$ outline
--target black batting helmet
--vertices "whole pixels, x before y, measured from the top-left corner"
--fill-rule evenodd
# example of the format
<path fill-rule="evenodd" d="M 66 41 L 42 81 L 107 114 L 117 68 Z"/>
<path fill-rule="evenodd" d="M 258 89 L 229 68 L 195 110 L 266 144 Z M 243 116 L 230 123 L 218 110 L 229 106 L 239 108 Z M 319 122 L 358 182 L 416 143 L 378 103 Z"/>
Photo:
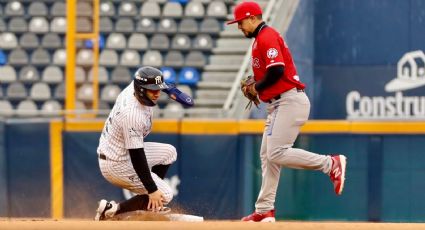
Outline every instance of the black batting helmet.
<path fill-rule="evenodd" d="M 138 69 L 134 76 L 134 89 L 136 94 L 143 103 L 148 106 L 153 106 L 157 104 L 149 99 L 146 95 L 146 89 L 151 90 L 158 90 L 169 89 L 168 85 L 164 82 L 164 78 L 162 72 L 158 69 L 149 66 L 145 66 Z"/>

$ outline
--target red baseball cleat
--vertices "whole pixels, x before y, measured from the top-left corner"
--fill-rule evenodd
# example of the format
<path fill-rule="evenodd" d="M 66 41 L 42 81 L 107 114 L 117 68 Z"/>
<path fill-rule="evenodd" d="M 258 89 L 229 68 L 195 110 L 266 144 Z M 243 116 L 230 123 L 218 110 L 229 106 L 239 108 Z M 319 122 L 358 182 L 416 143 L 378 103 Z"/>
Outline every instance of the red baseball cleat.
<path fill-rule="evenodd" d="M 248 216 L 244 217 L 241 219 L 242 221 L 255 222 L 275 222 L 275 210 L 271 210 L 264 213 L 259 213 L 255 212 L 251 214 Z"/>
<path fill-rule="evenodd" d="M 346 168 L 346 157 L 343 155 L 335 155 L 331 157 L 332 159 L 332 168 L 329 176 L 334 186 L 335 193 L 338 195 L 341 195 L 344 187 Z"/>

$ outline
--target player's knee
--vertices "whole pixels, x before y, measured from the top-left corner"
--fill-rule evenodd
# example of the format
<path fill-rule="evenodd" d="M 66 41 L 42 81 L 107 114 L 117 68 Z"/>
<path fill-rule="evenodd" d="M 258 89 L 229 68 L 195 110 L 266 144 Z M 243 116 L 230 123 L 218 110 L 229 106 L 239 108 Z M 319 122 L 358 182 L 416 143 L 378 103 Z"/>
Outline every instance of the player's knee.
<path fill-rule="evenodd" d="M 272 149 L 267 155 L 268 160 L 271 162 L 275 163 L 280 162 L 282 157 L 288 149 L 289 148 L 281 147 L 280 146 L 278 147 L 272 148 Z"/>
<path fill-rule="evenodd" d="M 166 146 L 168 147 L 167 152 L 168 150 L 168 154 L 169 164 L 170 164 L 176 161 L 177 157 L 177 152 L 175 147 L 171 145 Z"/>

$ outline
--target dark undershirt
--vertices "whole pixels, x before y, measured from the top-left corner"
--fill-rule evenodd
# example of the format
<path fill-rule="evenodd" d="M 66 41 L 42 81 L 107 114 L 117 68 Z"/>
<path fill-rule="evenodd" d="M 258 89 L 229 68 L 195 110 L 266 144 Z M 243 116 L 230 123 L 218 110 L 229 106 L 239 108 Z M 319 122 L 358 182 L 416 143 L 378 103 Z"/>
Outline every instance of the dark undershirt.
<path fill-rule="evenodd" d="M 273 66 L 268 68 L 264 77 L 260 81 L 256 82 L 255 87 L 256 91 L 259 92 L 260 92 L 271 86 L 276 83 L 283 74 L 284 72 L 284 66 L 282 65 L 276 65 L 278 66 Z"/>
<path fill-rule="evenodd" d="M 129 149 L 130 156 L 133 167 L 135 169 L 136 173 L 145 187 L 149 194 L 154 192 L 158 189 L 151 175 L 148 165 L 144 149 L 143 148 L 139 148 L 137 149 Z"/>

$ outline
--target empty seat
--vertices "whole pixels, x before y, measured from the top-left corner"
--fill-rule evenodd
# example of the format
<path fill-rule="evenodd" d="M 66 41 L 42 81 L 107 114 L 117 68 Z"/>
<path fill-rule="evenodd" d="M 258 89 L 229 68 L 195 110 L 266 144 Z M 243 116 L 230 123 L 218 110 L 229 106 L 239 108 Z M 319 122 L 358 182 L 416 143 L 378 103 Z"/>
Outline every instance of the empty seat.
<path fill-rule="evenodd" d="M 138 50 L 144 50 L 148 49 L 148 41 L 147 37 L 143 34 L 139 33 L 135 33 L 131 35 L 128 40 L 128 48 Z"/>
<path fill-rule="evenodd" d="M 220 24 L 216 19 L 212 18 L 207 18 L 203 20 L 200 25 L 200 32 L 204 33 L 217 34 L 222 30 Z"/>
<path fill-rule="evenodd" d="M 27 54 L 23 49 L 19 48 L 17 49 L 12 50 L 10 54 L 9 55 L 9 64 L 17 66 L 26 65 L 29 63 L 29 59 Z"/>
<path fill-rule="evenodd" d="M 175 20 L 167 18 L 163 19 L 159 22 L 157 32 L 161 33 L 165 33 L 172 34 L 177 32 L 177 25 L 175 21 Z"/>
<path fill-rule="evenodd" d="M 30 98 L 35 101 L 45 101 L 50 99 L 51 97 L 51 92 L 49 87 L 46 83 L 40 82 L 38 82 L 33 85 L 30 90 Z"/>
<path fill-rule="evenodd" d="M 144 18 L 140 20 L 139 20 L 137 24 L 136 31 L 141 33 L 148 34 L 154 33 L 156 30 L 156 23 L 150 18 Z"/>
<path fill-rule="evenodd" d="M 162 66 L 163 60 L 161 53 L 159 51 L 155 51 L 149 50 L 151 51 L 148 51 L 144 54 L 142 62 L 142 65 L 152 66 L 157 67 Z"/>
<path fill-rule="evenodd" d="M 103 101 L 99 101 L 98 106 L 99 114 L 103 114 L 107 115 L 110 111 L 111 108 L 110 107 L 108 103 Z"/>
<path fill-rule="evenodd" d="M 49 25 L 45 17 L 34 17 L 30 20 L 29 25 L 29 30 L 30 32 L 39 33 L 45 33 L 49 32 Z"/>
<path fill-rule="evenodd" d="M 126 47 L 126 39 L 123 34 L 119 33 L 112 33 L 107 37 L 106 44 L 106 48 L 111 49 L 125 49 Z"/>
<path fill-rule="evenodd" d="M 0 32 L 4 32 L 8 29 L 7 28 L 6 24 L 2 18 L 0 18 Z"/>
<path fill-rule="evenodd" d="M 47 16 L 48 14 L 48 10 L 46 5 L 42 2 L 38 1 L 33 1 L 29 6 L 28 10 L 28 14 L 31 16 Z"/>
<path fill-rule="evenodd" d="M 162 50 L 168 50 L 170 46 L 170 42 L 168 37 L 164 34 L 156 34 L 152 36 L 150 40 L 150 47 L 151 49 Z"/>
<path fill-rule="evenodd" d="M 50 31 L 61 34 L 66 32 L 66 19 L 63 17 L 55 17 L 51 22 L 50 27 Z"/>
<path fill-rule="evenodd" d="M 81 67 L 79 66 L 75 68 L 75 82 L 79 84 L 84 83 L 86 80 L 86 71 Z"/>
<path fill-rule="evenodd" d="M 16 48 L 18 46 L 18 42 L 16 37 L 15 34 L 6 32 L 1 34 L 0 35 L 0 49 L 3 49 L 7 50 Z"/>
<path fill-rule="evenodd" d="M 116 85 L 107 85 L 101 90 L 101 94 L 100 97 L 102 101 L 109 102 L 111 103 L 114 102 L 121 91 L 120 87 L 119 87 Z"/>
<path fill-rule="evenodd" d="M 140 64 L 140 57 L 137 51 L 133 50 L 126 50 L 121 54 L 120 63 L 122 66 L 133 67 L 138 67 Z"/>
<path fill-rule="evenodd" d="M 114 28 L 113 23 L 111 19 L 107 17 L 101 17 L 100 21 L 99 22 L 99 28 L 100 32 L 107 33 L 112 32 Z"/>
<path fill-rule="evenodd" d="M 205 55 L 202 52 L 198 51 L 190 51 L 186 57 L 185 61 L 185 65 L 187 66 L 194 67 L 199 67 L 199 68 L 203 67 L 207 64 Z"/>
<path fill-rule="evenodd" d="M 0 66 L 5 65 L 8 61 L 7 55 L 3 52 L 4 51 L 0 49 Z"/>
<path fill-rule="evenodd" d="M 92 24 L 93 26 L 91 19 L 90 19 L 86 17 L 77 17 L 76 26 L 77 32 L 84 33 L 88 33 L 92 32 Z"/>
<path fill-rule="evenodd" d="M 108 74 L 108 72 L 105 67 L 99 67 L 98 70 L 98 83 L 100 84 L 104 84 L 108 83 L 109 79 Z M 88 79 L 91 84 L 93 81 L 93 69 L 91 68 L 88 73 Z"/>
<path fill-rule="evenodd" d="M 164 80 L 167 83 L 175 84 L 177 80 L 177 75 L 174 69 L 170 67 L 161 67 L 160 69 L 163 74 Z"/>
<path fill-rule="evenodd" d="M 9 85 L 8 86 L 6 90 L 6 95 L 9 100 L 21 100 L 26 98 L 27 97 L 27 93 L 25 87 L 22 83 L 18 82 L 14 82 Z"/>
<path fill-rule="evenodd" d="M 184 114 L 184 109 L 181 104 L 174 102 L 169 102 L 171 103 L 167 104 L 163 111 L 163 117 L 165 118 L 169 118 L 178 119 L 183 118 Z"/>
<path fill-rule="evenodd" d="M 88 66 L 92 65 L 93 63 L 93 51 L 89 49 L 82 49 L 78 51 L 76 61 L 77 65 Z"/>
<path fill-rule="evenodd" d="M 6 83 L 15 82 L 17 79 L 17 75 L 15 69 L 11 66 L 7 65 L 5 66 L 0 66 L 0 83 Z"/>
<path fill-rule="evenodd" d="M 78 113 L 82 113 L 86 112 L 87 108 L 85 104 L 83 103 L 85 102 L 79 101 L 77 100 L 75 104 L 75 110 L 78 115 Z"/>
<path fill-rule="evenodd" d="M 202 3 L 200 2 L 194 1 L 190 1 L 185 7 L 184 11 L 184 15 L 187 17 L 200 18 L 204 17 L 205 13 L 205 9 Z"/>
<path fill-rule="evenodd" d="M 165 17 L 177 18 L 181 18 L 183 14 L 183 9 L 180 3 L 170 1 L 166 3 L 165 4 L 163 7 L 162 16 Z"/>
<path fill-rule="evenodd" d="M 115 25 L 115 30 L 116 32 L 125 33 L 130 33 L 134 32 L 134 23 L 132 19 L 130 18 L 119 18 Z"/>
<path fill-rule="evenodd" d="M 198 24 L 194 19 L 188 18 L 186 18 L 182 20 L 179 25 L 178 32 L 181 33 L 190 34 L 194 34 L 198 33 L 199 27 L 198 29 Z"/>
<path fill-rule="evenodd" d="M 43 116 L 60 116 L 62 111 L 62 106 L 58 101 L 54 100 L 49 100 L 45 102 L 44 102 L 42 106 L 41 107 L 40 114 Z"/>
<path fill-rule="evenodd" d="M 114 50 L 109 50 L 105 49 L 100 53 L 99 60 L 99 64 L 103 66 L 113 66 L 117 65 L 119 60 L 118 55 Z"/>
<path fill-rule="evenodd" d="M 178 80 L 179 84 L 189 85 L 194 86 L 197 84 L 200 79 L 199 73 L 195 68 L 189 67 L 185 67 L 181 69 Z"/>
<path fill-rule="evenodd" d="M 44 49 L 38 48 L 32 53 L 31 58 L 31 63 L 34 65 L 38 66 L 49 65 L 51 62 L 50 54 Z"/>
<path fill-rule="evenodd" d="M 38 37 L 33 33 L 24 33 L 20 38 L 19 43 L 21 47 L 26 48 L 37 48 L 40 44 Z"/>
<path fill-rule="evenodd" d="M 61 1 L 55 1 L 51 8 L 50 9 L 50 15 L 55 17 L 60 16 L 65 16 L 66 14 L 66 3 Z"/>
<path fill-rule="evenodd" d="M 175 36 L 174 36 L 171 43 L 171 48 L 177 50 L 189 50 L 191 47 L 191 40 L 187 35 L 179 34 Z"/>
<path fill-rule="evenodd" d="M 120 7 L 119 5 L 118 15 L 121 16 L 128 16 L 132 17 L 137 15 L 138 11 L 136 5 L 132 2 L 121 2 Z"/>
<path fill-rule="evenodd" d="M 212 50 L 213 46 L 213 42 L 212 37 L 206 34 L 200 34 L 195 37 L 193 43 L 193 47 L 194 49 L 207 51 L 208 50 Z"/>
<path fill-rule="evenodd" d="M 184 65 L 184 57 L 182 53 L 178 51 L 171 51 L 167 53 L 164 58 L 164 65 L 167 66 L 176 67 L 180 67 Z"/>
<path fill-rule="evenodd" d="M 14 115 L 14 111 L 12 106 L 10 102 L 6 100 L 0 100 L 0 116 L 3 117 L 10 117 Z"/>
<path fill-rule="evenodd" d="M 58 100 L 64 100 L 65 96 L 65 83 L 63 82 L 59 84 L 55 87 L 54 92 L 54 98 Z"/>
<path fill-rule="evenodd" d="M 41 41 L 41 45 L 45 48 L 48 48 L 53 49 L 63 47 L 60 37 L 55 33 L 49 33 L 44 35 Z"/>
<path fill-rule="evenodd" d="M 159 18 L 161 15 L 161 10 L 159 4 L 156 2 L 150 1 L 146 1 L 148 2 L 144 2 L 140 10 L 140 16 L 145 17 Z"/>
<path fill-rule="evenodd" d="M 56 84 L 64 81 L 64 78 L 62 70 L 57 66 L 49 66 L 45 68 L 42 73 L 42 81 L 47 83 L 50 84 Z"/>
<path fill-rule="evenodd" d="M 23 18 L 14 17 L 9 21 L 8 26 L 10 32 L 19 33 L 27 32 L 28 30 L 28 26 L 27 21 Z"/>
<path fill-rule="evenodd" d="M 40 76 L 38 70 L 33 66 L 24 66 L 19 72 L 19 81 L 23 83 L 32 83 L 36 82 L 40 80 Z"/>
<path fill-rule="evenodd" d="M 91 102 L 93 99 L 93 88 L 92 84 L 84 84 L 78 88 L 77 91 L 77 99 L 83 102 Z"/>
<path fill-rule="evenodd" d="M 24 8 L 21 2 L 17 1 L 9 1 L 6 6 L 4 10 L 6 12 L 4 12 L 6 16 L 23 16 L 24 14 Z"/>
<path fill-rule="evenodd" d="M 102 2 L 100 5 L 100 16 L 110 16 L 110 17 L 115 15 L 115 10 L 116 12 L 114 4 L 111 2 Z"/>
<path fill-rule="evenodd" d="M 90 3 L 92 2 L 80 1 L 76 1 L 77 3 L 77 16 L 91 17 L 93 14 L 93 4 Z"/>
<path fill-rule="evenodd" d="M 58 49 L 60 50 L 56 50 L 53 55 L 53 64 L 61 66 L 64 66 L 66 62 L 66 53 L 65 49 Z"/>
<path fill-rule="evenodd" d="M 105 40 L 103 35 L 99 35 L 98 44 L 100 49 L 103 49 L 105 46 Z M 95 39 L 87 39 L 89 40 L 85 40 L 84 44 L 85 48 L 93 48 L 94 41 L 93 43 L 93 40 Z"/>
<path fill-rule="evenodd" d="M 33 117 L 38 115 L 39 113 L 39 112 L 36 105 L 34 101 L 30 100 L 24 100 L 19 103 L 16 109 L 16 115 L 20 117 Z"/>
<path fill-rule="evenodd" d="M 114 69 L 113 70 L 111 74 L 111 82 L 113 83 L 122 84 L 126 84 L 130 83 L 132 78 L 129 70 L 125 67 L 123 67 L 119 66 Z"/>
<path fill-rule="evenodd" d="M 224 2 L 222 1 L 211 1 L 208 6 L 207 9 L 207 16 L 226 19 L 225 18 L 227 17 L 228 13 L 227 8 Z"/>

